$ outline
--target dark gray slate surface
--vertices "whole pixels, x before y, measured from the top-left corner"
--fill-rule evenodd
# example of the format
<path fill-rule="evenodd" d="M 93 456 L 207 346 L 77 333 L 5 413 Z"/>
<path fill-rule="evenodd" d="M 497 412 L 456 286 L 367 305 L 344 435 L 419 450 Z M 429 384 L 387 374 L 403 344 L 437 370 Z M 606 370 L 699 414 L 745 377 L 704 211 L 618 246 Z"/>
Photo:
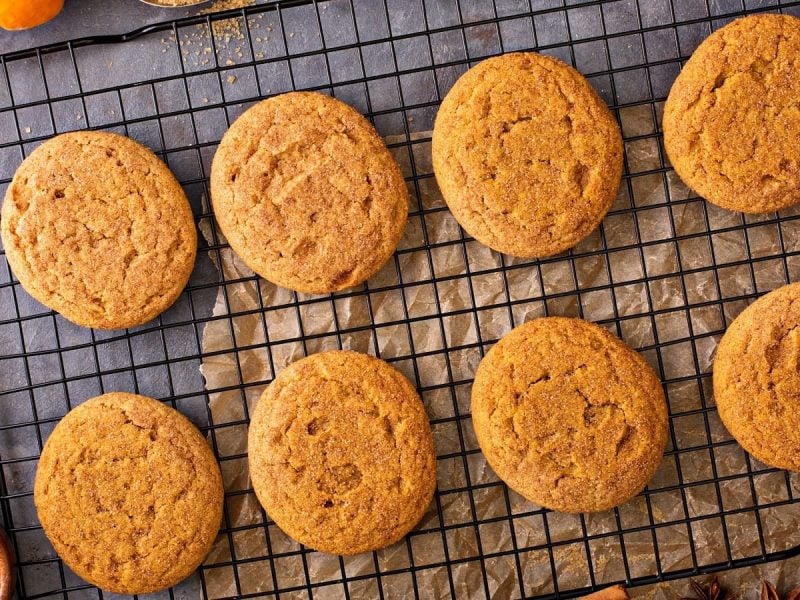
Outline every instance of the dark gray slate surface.
<path fill-rule="evenodd" d="M 122 33 L 153 23 L 162 22 L 197 13 L 204 7 L 208 7 L 212 3 L 207 3 L 194 8 L 180 8 L 168 9 L 151 6 L 136 0 L 66 0 L 64 10 L 57 18 L 46 24 L 30 30 L 18 32 L 8 32 L 0 29 L 0 53 L 8 52 L 91 35 Z"/>

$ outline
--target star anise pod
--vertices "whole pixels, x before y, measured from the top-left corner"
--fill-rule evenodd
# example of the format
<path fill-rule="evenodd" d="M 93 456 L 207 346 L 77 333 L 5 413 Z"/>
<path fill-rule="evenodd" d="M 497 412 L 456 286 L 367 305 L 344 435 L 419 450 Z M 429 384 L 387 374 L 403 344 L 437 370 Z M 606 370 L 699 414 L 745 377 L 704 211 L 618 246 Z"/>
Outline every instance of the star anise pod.
<path fill-rule="evenodd" d="M 695 597 L 684 597 L 679 600 L 737 600 L 737 596 L 724 594 L 719 582 L 718 577 L 714 576 L 710 583 L 706 585 L 701 584 L 693 579 L 689 581 L 695 594 Z M 796 598 L 792 600 L 800 600 Z"/>
<path fill-rule="evenodd" d="M 796 588 L 792 590 L 782 598 L 773 584 L 766 580 L 762 580 L 761 597 L 760 595 L 761 600 L 800 600 L 800 588 Z"/>

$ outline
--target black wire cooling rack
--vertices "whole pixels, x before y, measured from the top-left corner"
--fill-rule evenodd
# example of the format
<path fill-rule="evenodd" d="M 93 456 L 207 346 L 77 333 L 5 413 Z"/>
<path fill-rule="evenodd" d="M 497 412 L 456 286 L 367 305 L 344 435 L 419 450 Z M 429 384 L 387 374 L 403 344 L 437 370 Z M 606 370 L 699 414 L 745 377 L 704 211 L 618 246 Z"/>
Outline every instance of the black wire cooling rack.
<path fill-rule="evenodd" d="M 797 555 L 800 478 L 753 461 L 733 442 L 719 422 L 710 391 L 710 359 L 726 324 L 757 295 L 800 277 L 800 211 L 748 217 L 709 206 L 683 186 L 665 160 L 659 129 L 662 104 L 681 63 L 710 31 L 754 9 L 800 13 L 800 2 L 757 0 L 496 0 L 308 0 L 277 2 L 150 26 L 126 35 L 91 38 L 0 56 L 0 192 L 5 190 L 16 166 L 37 144 L 55 133 L 88 127 L 119 131 L 152 146 L 182 180 L 204 237 L 193 279 L 176 305 L 155 322 L 129 331 L 103 332 L 78 328 L 34 302 L 18 285 L 0 252 L 0 508 L 19 560 L 18 595 L 27 598 L 104 596 L 75 577 L 57 558 L 38 525 L 32 499 L 33 476 L 43 441 L 68 408 L 107 390 L 135 391 L 163 399 L 188 415 L 209 435 L 226 479 L 226 514 L 218 544 L 197 575 L 164 597 L 390 598 L 395 597 L 572 597 L 614 582 L 650 583 Z M 338 558 L 309 551 L 287 540 L 263 512 L 242 518 L 255 499 L 242 469 L 247 457 L 243 442 L 251 404 L 279 368 L 305 353 L 344 346 L 378 354 L 403 370 L 418 385 L 431 417 L 439 460 L 439 488 L 433 506 L 419 527 L 396 547 L 366 557 Z M 215 146 L 231 121 L 254 100 L 292 89 L 319 89 L 355 105 L 374 122 L 405 170 L 412 200 L 408 231 L 390 265 L 364 286 L 330 296 L 303 296 L 279 290 L 229 265 L 230 251 L 217 234 L 208 202 L 208 173 Z M 617 201 L 598 232 L 567 254 L 538 261 L 519 261 L 492 253 L 462 234 L 437 194 L 430 166 L 430 133 L 439 101 L 461 73 L 485 56 L 528 48 L 555 55 L 581 69 L 613 109 L 625 136 L 626 170 Z M 469 421 L 469 387 L 475 366 L 486 349 L 513 326 L 542 314 L 576 315 L 601 323 L 639 349 L 661 374 L 670 403 L 671 441 L 661 469 L 645 493 L 616 510 L 598 515 L 560 515 L 531 505 L 503 486 L 483 463 Z M 226 346 L 207 347 L 208 327 L 229 340 Z M 212 376 L 215 369 L 227 369 L 227 379 Z M 218 400 L 226 410 L 208 409 Z"/>

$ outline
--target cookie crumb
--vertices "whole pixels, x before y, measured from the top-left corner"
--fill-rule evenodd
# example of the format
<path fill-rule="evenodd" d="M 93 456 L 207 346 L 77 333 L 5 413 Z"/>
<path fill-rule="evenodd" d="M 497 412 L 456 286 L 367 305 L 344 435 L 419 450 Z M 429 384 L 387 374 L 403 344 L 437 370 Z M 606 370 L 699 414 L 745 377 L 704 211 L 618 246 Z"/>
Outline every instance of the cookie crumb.
<path fill-rule="evenodd" d="M 242 26 L 240 16 L 232 18 L 212 21 L 212 28 L 215 39 L 225 44 L 229 43 L 232 40 L 242 40 L 246 38 Z M 199 11 L 201 15 L 211 14 L 223 11 L 245 8 L 255 4 L 255 0 L 215 0 L 211 5 Z"/>

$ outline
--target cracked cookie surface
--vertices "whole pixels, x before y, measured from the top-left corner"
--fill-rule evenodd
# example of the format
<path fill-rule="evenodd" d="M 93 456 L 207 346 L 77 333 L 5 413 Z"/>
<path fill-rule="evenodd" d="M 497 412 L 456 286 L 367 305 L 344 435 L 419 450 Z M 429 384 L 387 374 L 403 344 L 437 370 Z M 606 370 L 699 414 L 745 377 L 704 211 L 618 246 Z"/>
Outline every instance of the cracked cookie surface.
<path fill-rule="evenodd" d="M 641 491 L 660 465 L 667 438 L 668 425 L 665 399 L 659 379 L 643 358 L 620 340 L 598 326 L 579 319 L 550 317 L 533 320 L 512 330 L 491 349 L 479 365 L 472 391 L 472 417 L 478 442 L 487 460 L 499 477 L 520 494 L 541 506 L 564 512 L 591 512 L 609 509 L 620 504 Z"/>
<path fill-rule="evenodd" d="M 408 210 L 408 192 L 400 168 L 370 123 L 349 105 L 319 93 L 295 92 L 272 97 L 253 106 L 235 121 L 222 140 L 212 163 L 211 192 L 216 219 L 229 244 L 251 269 L 269 281 L 293 290 L 309 293 L 326 293 L 355 286 L 375 274 L 393 254 L 405 228 Z"/>
<path fill-rule="evenodd" d="M 777 289 L 761 297 L 740 313 L 726 331 L 717 349 L 713 367 L 713 381 L 714 395 L 720 417 L 728 430 L 743 448 L 762 462 L 778 468 L 800 471 L 800 327 L 800 284 L 794 283 Z"/>
<path fill-rule="evenodd" d="M 764 14 L 739 19 L 713 33 L 695 51 L 675 81 L 665 106 L 663 122 L 665 148 L 675 169 L 684 182 L 709 201 L 724 208 L 751 213 L 772 212 L 800 202 L 800 83 L 800 19 L 788 15 Z"/>
<path fill-rule="evenodd" d="M 432 143 L 433 165 L 438 185 L 454 217 L 469 234 L 496 251 L 522 257 L 545 257 L 565 251 L 584 239 L 596 228 L 611 206 L 620 183 L 622 167 L 622 139 L 614 117 L 581 73 L 554 58 L 534 53 L 513 53 L 484 60 L 460 77 L 443 101 L 436 118 Z"/>
<path fill-rule="evenodd" d="M 85 402 L 68 413 L 53 430 L 41 454 L 34 483 L 34 499 L 38 515 L 47 536 L 64 562 L 82 578 L 104 590 L 122 594 L 144 594 L 170 587 L 188 577 L 202 562 L 215 540 L 222 519 L 223 489 L 219 467 L 204 437 L 183 415 L 154 399 L 127 393 L 108 393 Z"/>
<path fill-rule="evenodd" d="M 8 262 L 25 290 L 38 301 L 81 326 L 109 329 L 130 327 L 150 321 L 172 305 L 187 283 L 195 262 L 197 239 L 192 212 L 182 188 L 167 167 L 150 150 L 128 138 L 111 133 L 82 131 L 63 134 L 44 142 L 19 166 L 7 191 L 2 209 L 2 238 Z"/>
<path fill-rule="evenodd" d="M 431 432 L 425 409 L 415 389 L 401 373 L 377 358 L 351 351 L 330 351 L 304 358 L 284 369 L 263 393 L 251 420 L 248 444 L 250 475 L 257 496 L 270 517 L 292 538 L 316 550 L 346 555 L 379 549 L 397 542 L 418 523 L 431 501 L 436 483 L 436 463 Z"/>

